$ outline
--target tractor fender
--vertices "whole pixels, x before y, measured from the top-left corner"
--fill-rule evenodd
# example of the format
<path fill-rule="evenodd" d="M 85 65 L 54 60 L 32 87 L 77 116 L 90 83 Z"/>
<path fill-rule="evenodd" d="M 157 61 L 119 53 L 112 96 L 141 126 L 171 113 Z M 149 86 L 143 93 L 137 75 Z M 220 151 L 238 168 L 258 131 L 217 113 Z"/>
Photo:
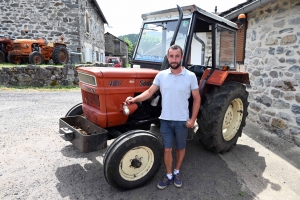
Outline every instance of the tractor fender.
<path fill-rule="evenodd" d="M 210 72 L 210 69 L 206 69 L 201 79 L 199 84 L 199 88 L 200 88 L 204 87 L 203 92 L 203 94 L 205 94 L 209 86 L 216 85 L 214 86 L 219 86 L 223 85 L 224 82 L 231 81 L 239 82 L 245 84 L 250 84 L 248 72 L 229 71 L 217 70 L 219 69 L 214 70 L 210 76 L 206 81 L 206 79 Z"/>

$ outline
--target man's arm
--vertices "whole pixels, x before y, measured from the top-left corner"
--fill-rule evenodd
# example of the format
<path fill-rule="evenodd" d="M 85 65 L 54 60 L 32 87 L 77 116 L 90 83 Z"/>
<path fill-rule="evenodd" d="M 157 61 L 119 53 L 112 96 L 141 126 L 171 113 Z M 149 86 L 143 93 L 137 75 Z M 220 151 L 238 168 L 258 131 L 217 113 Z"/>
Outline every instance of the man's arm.
<path fill-rule="evenodd" d="M 153 84 L 152 83 L 151 87 L 139 95 L 135 97 L 127 97 L 126 99 L 126 103 L 129 104 L 136 102 L 140 102 L 148 99 L 160 88 L 157 85 Z"/>
<path fill-rule="evenodd" d="M 199 93 L 199 89 L 195 89 L 197 90 L 192 90 L 193 101 L 192 114 L 191 119 L 187 121 L 187 127 L 189 128 L 193 127 L 197 118 L 198 113 L 200 108 L 201 102 L 201 98 Z"/>

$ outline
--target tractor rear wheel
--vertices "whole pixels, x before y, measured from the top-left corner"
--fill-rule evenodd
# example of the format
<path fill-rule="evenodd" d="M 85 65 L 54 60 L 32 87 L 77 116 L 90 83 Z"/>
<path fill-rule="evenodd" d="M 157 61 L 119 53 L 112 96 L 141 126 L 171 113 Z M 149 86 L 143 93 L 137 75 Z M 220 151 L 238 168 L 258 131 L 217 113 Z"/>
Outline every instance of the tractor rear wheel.
<path fill-rule="evenodd" d="M 8 54 L 7 60 L 8 58 L 9 63 L 16 64 L 21 64 L 22 62 L 22 57 L 17 55 Z"/>
<path fill-rule="evenodd" d="M 246 118 L 248 114 L 247 109 L 249 102 L 247 101 L 248 95 L 246 88 L 243 84 L 236 82 L 225 82 L 222 86 L 218 87 L 214 87 L 210 92 L 205 95 L 206 100 L 202 106 L 199 113 L 199 117 L 197 121 L 199 127 L 197 131 L 197 134 L 200 139 L 200 141 L 204 144 L 206 148 L 212 151 L 221 153 L 227 151 L 235 145 L 239 137 L 241 136 L 243 127 L 246 125 Z"/>
<path fill-rule="evenodd" d="M 111 144 L 106 152 L 104 159 L 104 174 L 106 179 L 109 184 L 117 188 L 124 189 L 133 189 L 141 186 L 148 182 L 154 176 L 156 172 L 159 168 L 161 164 L 163 152 L 163 146 L 161 142 L 158 137 L 149 131 L 141 130 L 133 130 L 125 133 L 121 135 Z"/>
<path fill-rule="evenodd" d="M 69 57 L 68 52 L 65 46 L 61 45 L 57 45 L 59 46 L 55 46 L 55 47 L 52 54 L 52 59 L 55 65 L 56 64 L 61 64 L 59 65 L 66 64 L 68 61 Z"/>
<path fill-rule="evenodd" d="M 4 52 L 0 50 L 0 63 L 4 63 L 5 61 L 5 56 Z"/>
<path fill-rule="evenodd" d="M 34 64 L 39 65 L 44 63 L 44 59 L 41 53 L 37 52 L 38 51 L 34 51 L 30 53 L 29 56 L 29 64 Z"/>

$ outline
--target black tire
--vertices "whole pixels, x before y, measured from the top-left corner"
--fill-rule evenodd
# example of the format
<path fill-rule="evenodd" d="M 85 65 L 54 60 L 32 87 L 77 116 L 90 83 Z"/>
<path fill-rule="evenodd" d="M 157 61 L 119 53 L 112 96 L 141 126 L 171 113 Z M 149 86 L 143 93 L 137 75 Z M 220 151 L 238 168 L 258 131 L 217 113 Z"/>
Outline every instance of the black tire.
<path fill-rule="evenodd" d="M 62 45 L 59 45 L 55 47 L 52 54 L 52 59 L 54 63 L 54 64 L 58 64 L 62 65 L 63 64 L 67 64 L 67 63 L 69 59 L 68 51 L 67 51 L 66 47 Z"/>
<path fill-rule="evenodd" d="M 7 58 L 9 62 L 9 63 L 16 64 L 21 64 L 22 62 L 22 58 L 19 56 L 14 55 L 10 54 L 8 54 Z"/>
<path fill-rule="evenodd" d="M 83 115 L 82 104 L 83 103 L 80 103 L 76 105 L 71 108 L 67 113 L 65 117 L 71 116 L 82 115 Z"/>
<path fill-rule="evenodd" d="M 225 82 L 222 86 L 218 87 L 214 87 L 210 92 L 205 95 L 205 101 L 201 108 L 199 113 L 199 117 L 197 121 L 199 127 L 197 131 L 197 134 L 200 140 L 205 146 L 208 149 L 212 151 L 221 153 L 227 151 L 235 145 L 239 137 L 241 136 L 243 127 L 246 125 L 246 118 L 248 114 L 247 110 L 249 103 L 247 99 L 248 97 L 248 91 L 247 93 L 246 88 L 243 84 L 236 82 Z"/>
<path fill-rule="evenodd" d="M 4 51 L 3 53 L 0 49 L 0 63 L 4 63 L 5 61 L 5 56 Z"/>
<path fill-rule="evenodd" d="M 152 179 L 159 168 L 161 164 L 163 152 L 163 146 L 161 142 L 158 137 L 149 131 L 141 130 L 133 130 L 125 133 L 118 137 L 109 147 L 106 152 L 104 159 L 104 174 L 106 179 L 109 184 L 116 188 L 121 189 L 133 189 L 142 186 Z"/>
<path fill-rule="evenodd" d="M 30 53 L 29 56 L 29 64 L 34 64 L 39 65 L 44 63 L 44 59 L 41 53 L 37 52 L 38 51 L 34 51 Z"/>

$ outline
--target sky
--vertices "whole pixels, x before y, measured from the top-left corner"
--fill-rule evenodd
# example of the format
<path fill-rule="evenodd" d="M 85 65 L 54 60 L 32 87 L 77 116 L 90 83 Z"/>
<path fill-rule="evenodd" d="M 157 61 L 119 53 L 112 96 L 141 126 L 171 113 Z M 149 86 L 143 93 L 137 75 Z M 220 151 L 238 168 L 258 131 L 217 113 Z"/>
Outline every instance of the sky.
<path fill-rule="evenodd" d="M 176 8 L 176 4 L 182 7 L 194 4 L 200 8 L 209 12 L 214 12 L 216 5 L 218 12 L 222 12 L 227 10 L 241 3 L 247 2 L 244 0 L 197 0 L 199 1 L 191 0 L 133 0 L 97 0 L 98 3 L 109 25 L 109 28 L 105 23 L 105 32 L 108 32 L 118 37 L 118 36 L 130 34 L 134 33 L 138 34 L 142 25 L 142 21 L 141 14 L 172 8 Z"/>

